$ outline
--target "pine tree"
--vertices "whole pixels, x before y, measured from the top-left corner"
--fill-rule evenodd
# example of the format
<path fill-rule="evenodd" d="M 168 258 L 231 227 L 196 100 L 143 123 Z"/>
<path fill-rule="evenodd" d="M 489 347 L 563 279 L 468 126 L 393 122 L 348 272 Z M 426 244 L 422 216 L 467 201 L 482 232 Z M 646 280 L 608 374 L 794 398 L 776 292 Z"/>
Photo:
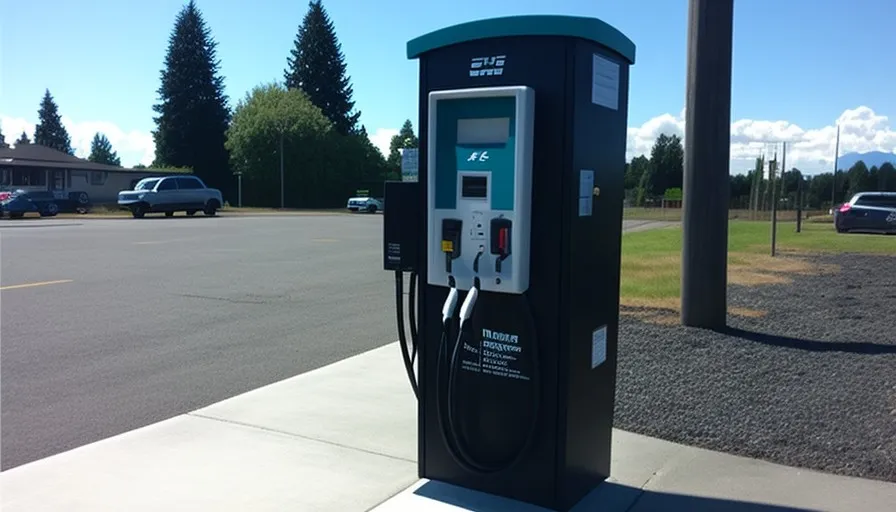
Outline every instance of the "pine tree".
<path fill-rule="evenodd" d="M 31 142 L 28 137 L 25 131 L 23 131 L 19 138 L 19 139 L 16 140 L 16 145 L 23 144 L 30 144 Z"/>
<path fill-rule="evenodd" d="M 2 128 L 0 128 L 0 148 L 5 148 L 9 146 L 6 142 L 5 136 L 2 131 Z"/>
<path fill-rule="evenodd" d="M 113 149 L 111 143 L 105 135 L 101 133 L 96 133 L 91 144 L 91 151 L 88 160 L 92 162 L 100 163 L 109 165 L 120 166 L 120 159 L 117 154 Z"/>
<path fill-rule="evenodd" d="M 287 88 L 301 88 L 332 123 L 338 132 L 342 134 L 357 133 L 360 112 L 354 112 L 353 90 L 346 72 L 345 60 L 335 33 L 334 26 L 320 0 L 310 0 L 309 8 L 298 30 L 284 75 Z"/>
<path fill-rule="evenodd" d="M 229 169 L 229 156 L 225 147 L 226 133 L 230 120 L 230 113 L 227 103 L 228 99 L 224 92 L 223 77 L 218 74 L 220 63 L 215 56 L 217 46 L 194 1 L 190 0 L 177 15 L 170 38 L 158 93 L 161 101 L 152 107 L 159 115 L 154 118 L 157 128 L 153 133 L 156 149 L 154 165 L 173 167 L 188 167 L 210 187 L 219 188 L 226 199 L 235 195 L 235 185 Z"/>
<path fill-rule="evenodd" d="M 397 168 L 400 174 L 401 162 L 401 154 L 400 149 L 404 149 L 417 148 L 419 143 L 418 139 L 414 132 L 413 125 L 408 118 L 403 124 L 398 134 L 392 137 L 390 144 L 390 152 L 387 159 L 388 165 L 394 172 Z"/>
<path fill-rule="evenodd" d="M 61 151 L 69 154 L 73 154 L 70 137 L 66 130 L 62 124 L 58 108 L 48 89 L 46 90 L 38 112 L 38 117 L 39 121 L 35 128 L 34 139 L 34 143 Z"/>

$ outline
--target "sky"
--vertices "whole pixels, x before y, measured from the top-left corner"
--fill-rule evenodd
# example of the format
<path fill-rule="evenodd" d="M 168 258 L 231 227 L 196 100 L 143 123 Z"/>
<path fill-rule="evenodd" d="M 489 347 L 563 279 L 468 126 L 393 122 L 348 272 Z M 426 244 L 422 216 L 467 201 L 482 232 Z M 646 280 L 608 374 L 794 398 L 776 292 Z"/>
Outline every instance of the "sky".
<path fill-rule="evenodd" d="M 736 0 L 732 85 L 732 174 L 750 169 L 756 156 L 782 146 L 767 141 L 789 141 L 786 163 L 812 175 L 832 170 L 837 124 L 841 130 L 840 153 L 896 150 L 896 53 L 891 39 L 896 8 L 894 0 Z M 151 163 L 154 151 L 151 133 L 162 65 L 174 19 L 187 0 L 44 0 L 37 2 L 2 2 L 0 22 L 0 128 L 10 143 L 24 131 L 32 138 L 41 97 L 48 88 L 58 105 L 77 156 L 86 157 L 95 132 L 104 132 L 126 166 Z M 384 152 L 406 118 L 417 124 L 418 62 L 406 59 L 406 41 L 446 26 L 478 19 L 519 14 L 562 14 L 597 17 L 619 29 L 637 45 L 636 64 L 631 68 L 627 158 L 647 153 L 659 133 L 683 135 L 688 0 L 513 0 L 430 2 L 415 0 L 323 0 L 343 49 L 361 119 L 374 143 Z M 233 0 L 196 0 L 215 40 L 231 108 L 257 84 L 282 80 L 290 49 L 308 6 L 307 0 L 260 0 L 256 3 Z"/>

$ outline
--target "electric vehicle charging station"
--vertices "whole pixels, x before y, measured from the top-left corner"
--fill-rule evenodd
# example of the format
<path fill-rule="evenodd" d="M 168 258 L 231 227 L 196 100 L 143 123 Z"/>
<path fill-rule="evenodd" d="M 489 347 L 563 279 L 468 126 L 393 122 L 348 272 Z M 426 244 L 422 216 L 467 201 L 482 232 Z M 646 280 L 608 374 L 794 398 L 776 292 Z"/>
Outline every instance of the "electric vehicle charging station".
<path fill-rule="evenodd" d="M 597 19 L 565 16 L 517 16 L 469 22 L 433 32 L 408 42 L 408 58 L 420 60 L 419 182 L 387 182 L 384 228 L 384 268 L 396 272 L 397 314 L 403 356 L 418 403 L 418 476 L 559 510 L 568 510 L 609 476 L 615 386 L 629 66 L 634 63 L 635 45 L 614 28 Z M 410 345 L 405 338 L 403 273 L 410 272 Z"/>

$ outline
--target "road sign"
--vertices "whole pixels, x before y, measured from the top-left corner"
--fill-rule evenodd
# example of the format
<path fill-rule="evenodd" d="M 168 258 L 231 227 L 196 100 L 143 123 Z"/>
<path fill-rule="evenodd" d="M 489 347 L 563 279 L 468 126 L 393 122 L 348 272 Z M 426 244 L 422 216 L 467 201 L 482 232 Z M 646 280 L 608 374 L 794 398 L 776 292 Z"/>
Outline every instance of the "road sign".
<path fill-rule="evenodd" d="M 401 169 L 402 181 L 412 181 L 416 182 L 418 179 L 418 150 L 415 148 L 410 148 L 402 150 Z"/>

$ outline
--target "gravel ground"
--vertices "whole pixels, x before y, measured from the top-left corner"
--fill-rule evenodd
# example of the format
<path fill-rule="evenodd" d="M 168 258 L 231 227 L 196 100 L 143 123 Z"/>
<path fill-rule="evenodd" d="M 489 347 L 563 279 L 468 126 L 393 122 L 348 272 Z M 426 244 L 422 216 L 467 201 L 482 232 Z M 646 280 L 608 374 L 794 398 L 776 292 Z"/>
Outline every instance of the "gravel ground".
<path fill-rule="evenodd" d="M 792 284 L 754 287 L 729 286 L 729 305 L 769 312 L 764 318 L 729 317 L 727 333 L 691 328 L 650 324 L 624 315 L 620 324 L 619 373 L 615 424 L 618 428 L 685 444 L 834 473 L 896 482 L 896 269 L 896 256 L 835 255 L 811 257 L 813 261 L 841 266 L 840 273 L 797 276 Z"/>

